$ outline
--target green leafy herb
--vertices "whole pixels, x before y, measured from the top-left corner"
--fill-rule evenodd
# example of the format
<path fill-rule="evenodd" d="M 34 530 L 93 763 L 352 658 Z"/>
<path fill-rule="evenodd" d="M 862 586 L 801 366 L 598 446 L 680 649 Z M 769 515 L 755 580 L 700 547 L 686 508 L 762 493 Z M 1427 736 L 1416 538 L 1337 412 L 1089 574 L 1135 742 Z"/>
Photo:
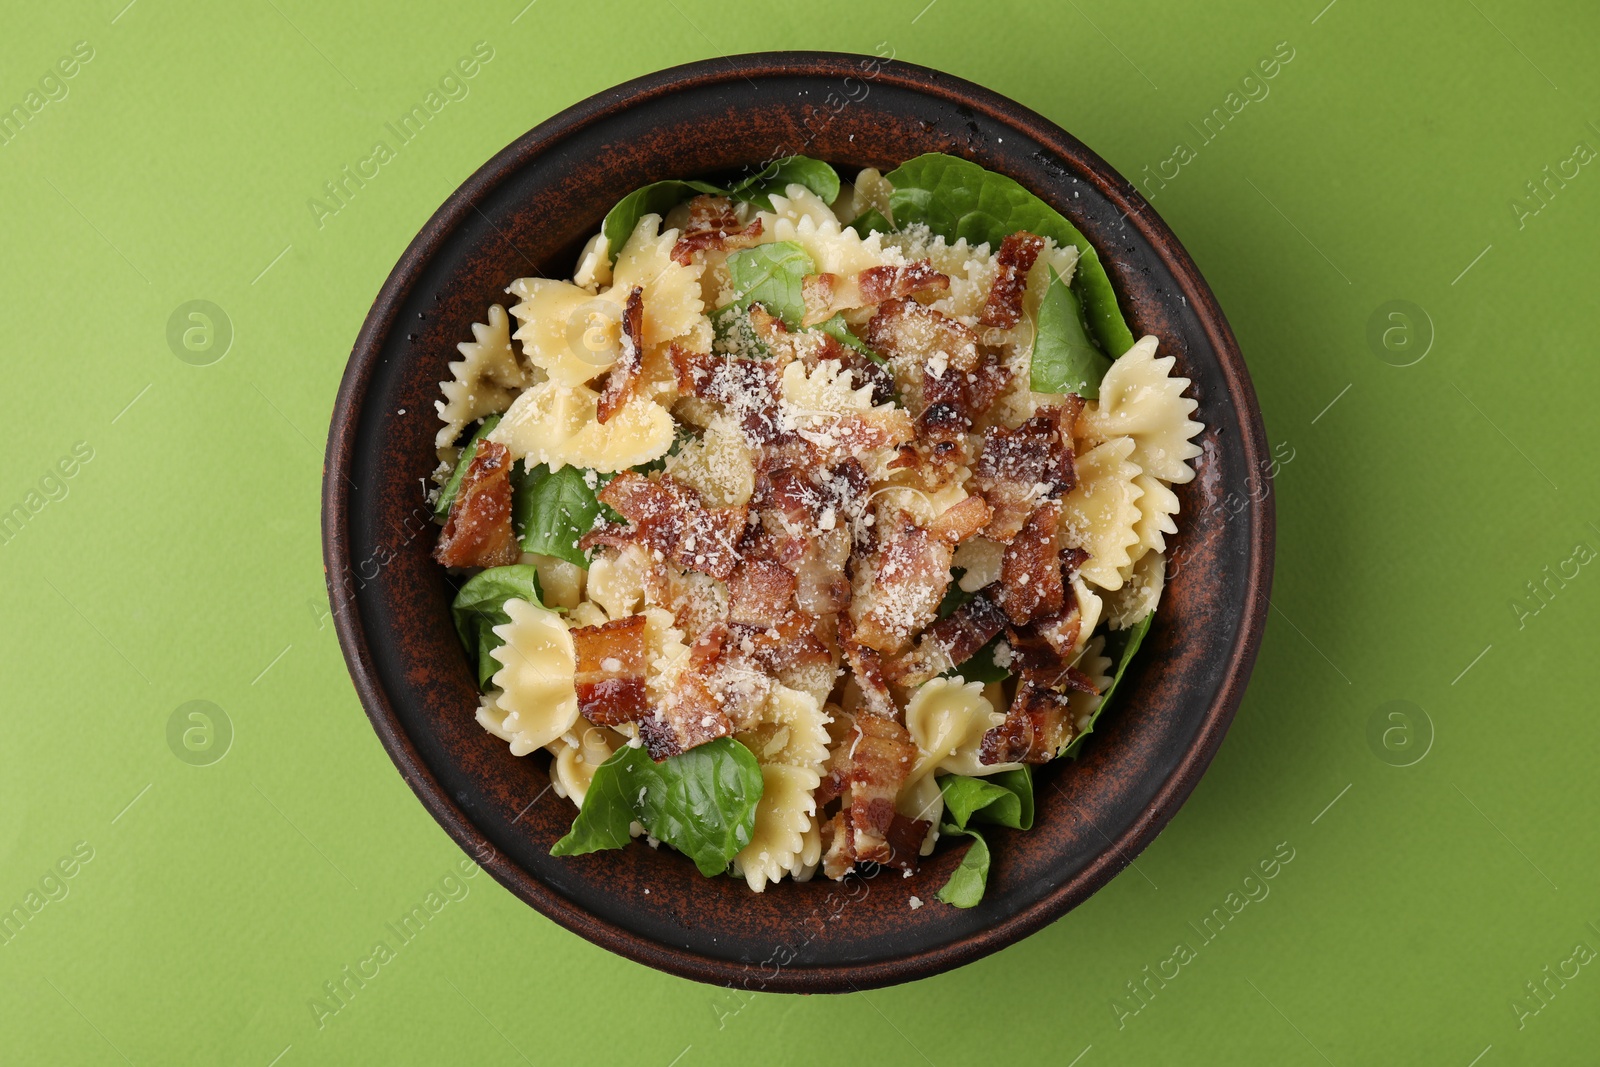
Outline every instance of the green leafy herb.
<path fill-rule="evenodd" d="M 574 855 L 626 845 L 630 821 L 637 819 L 651 835 L 689 856 L 706 877 L 725 871 L 735 854 L 750 842 L 763 785 L 762 770 L 749 750 L 735 740 L 722 737 L 656 764 L 642 748 L 622 747 L 598 769 L 570 833 L 554 844 L 551 855 Z"/>
<path fill-rule="evenodd" d="M 479 441 L 489 433 L 498 423 L 501 416 L 496 414 L 485 419 L 474 432 L 460 452 L 457 463 L 450 477 L 441 490 L 435 503 L 435 515 L 439 518 L 446 518 L 466 472 L 476 454 Z"/>
<path fill-rule="evenodd" d="M 1084 729 L 1059 755 L 1076 758 L 1086 738 L 1092 733 L 1095 724 L 1110 702 L 1130 662 L 1138 650 L 1150 627 L 1154 617 L 1153 611 L 1130 629 L 1111 682 Z"/>
<path fill-rule="evenodd" d="M 752 303 L 761 303 L 768 313 L 780 318 L 790 330 L 799 330 L 804 317 L 803 279 L 815 271 L 814 263 L 803 247 L 794 242 L 774 242 L 735 252 L 728 257 L 726 265 L 735 295 L 732 306 L 746 311 Z"/>
<path fill-rule="evenodd" d="M 978 832 L 947 823 L 941 826 L 941 834 L 949 836 L 965 835 L 973 840 L 958 866 L 944 886 L 937 893 L 938 900 L 956 907 L 969 908 L 976 906 L 984 895 L 990 863 L 990 854 L 986 841 Z"/>
<path fill-rule="evenodd" d="M 589 566 L 587 556 L 578 547 L 578 541 L 592 529 L 601 506 L 586 479 L 590 472 L 568 466 L 552 473 L 544 463 L 530 469 L 520 466 L 514 471 L 512 520 L 524 550 L 559 558 L 583 567 Z"/>
<path fill-rule="evenodd" d="M 709 183 L 693 180 L 668 180 L 650 184 L 634 191 L 615 204 L 607 214 L 602 225 L 602 231 L 608 240 L 610 257 L 613 264 L 641 218 L 649 214 L 665 215 L 674 206 L 698 193 L 723 196 L 725 191 Z"/>
<path fill-rule="evenodd" d="M 885 176 L 894 188 L 889 202 L 897 226 L 902 227 L 921 222 L 950 242 L 963 237 L 972 243 L 986 242 L 996 248 L 1005 237 L 1022 229 L 1054 240 L 1061 246 L 1072 244 L 1079 250 L 1079 258 L 1072 286 L 1083 303 L 1094 338 L 1108 355 L 1119 356 L 1132 346 L 1133 338 L 1120 311 L 1113 287 L 1095 251 L 1084 236 L 1057 211 L 1009 177 L 991 172 L 967 160 L 940 153 L 927 153 L 908 161 Z"/>
<path fill-rule="evenodd" d="M 960 606 L 974 598 L 975 594 L 967 592 L 960 587 L 960 580 L 966 573 L 965 568 L 953 567 L 951 573 L 951 581 L 945 592 L 937 609 L 937 617 L 941 619 L 949 617 Z"/>
<path fill-rule="evenodd" d="M 774 209 L 769 196 L 774 193 L 782 195 L 790 184 L 801 184 L 817 195 L 825 204 L 831 204 L 838 198 L 840 191 L 840 179 L 832 166 L 823 161 L 803 156 L 792 156 L 782 160 L 769 164 L 758 173 L 736 183 L 727 191 L 730 197 L 751 203 L 766 212 Z"/>
<path fill-rule="evenodd" d="M 456 629 L 469 655 L 476 662 L 479 687 L 486 687 L 501 665 L 490 653 L 504 642 L 492 632 L 494 627 L 511 621 L 503 606 L 508 599 L 520 599 L 542 607 L 542 592 L 534 566 L 517 564 L 484 570 L 463 585 L 452 604 L 452 613 Z"/>
<path fill-rule="evenodd" d="M 1112 363 L 1095 345 L 1086 332 L 1077 297 L 1052 268 L 1048 268 L 1050 281 L 1038 312 L 1038 324 L 1031 361 L 1031 388 L 1036 392 L 1065 394 L 1075 393 L 1086 399 L 1098 399 L 1098 386 Z"/>
<path fill-rule="evenodd" d="M 964 830 L 972 820 L 1021 829 L 1031 828 L 1034 815 L 1034 797 L 1030 769 L 1024 767 L 985 777 L 971 777 L 952 774 L 939 777 L 938 783 L 944 798 L 947 816 Z"/>
<path fill-rule="evenodd" d="M 886 233 L 893 232 L 893 227 L 885 216 L 877 208 L 869 208 L 848 224 L 859 236 L 866 238 L 872 232 Z"/>
<path fill-rule="evenodd" d="M 857 350 L 876 363 L 887 366 L 888 361 L 870 348 L 867 344 L 850 331 L 841 313 L 811 328 L 819 330 L 846 345 Z"/>

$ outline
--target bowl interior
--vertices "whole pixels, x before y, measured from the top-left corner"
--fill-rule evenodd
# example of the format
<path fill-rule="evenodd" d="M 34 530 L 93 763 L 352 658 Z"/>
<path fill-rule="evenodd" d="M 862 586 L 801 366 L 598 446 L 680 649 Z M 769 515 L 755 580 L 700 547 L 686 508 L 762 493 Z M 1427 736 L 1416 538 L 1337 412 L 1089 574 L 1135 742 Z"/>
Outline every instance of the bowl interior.
<path fill-rule="evenodd" d="M 340 634 L 362 699 L 388 751 L 431 812 L 499 880 L 551 918 L 608 948 L 687 977 L 755 988 L 837 992 L 920 977 L 997 949 L 1059 916 L 1124 867 L 1173 814 L 1216 749 L 1239 698 L 1259 638 L 1271 557 L 1271 502 L 1250 490 L 1265 454 L 1259 414 L 1231 333 L 1189 257 L 1141 197 L 1085 147 L 1025 108 L 945 75 L 871 57 L 786 53 L 721 60 L 663 72 L 597 96 L 531 131 L 483 167 L 440 209 L 397 266 L 366 321 L 342 386 L 329 444 L 324 517 L 329 583 Z M 781 883 L 756 896 L 734 878 L 704 879 L 683 856 L 641 845 L 580 858 L 550 858 L 549 846 L 569 828 L 574 808 L 550 789 L 543 755 L 517 759 L 473 721 L 478 690 L 449 620 L 453 585 L 428 555 L 435 535 L 421 487 L 433 467 L 434 401 L 456 346 L 517 276 L 570 277 L 578 250 L 616 199 L 648 181 L 736 170 L 796 152 L 829 160 L 848 178 L 863 165 L 886 169 L 924 151 L 953 152 L 1014 177 L 1070 218 L 1100 250 L 1136 336 L 1153 332 L 1193 385 L 1205 431 L 1195 480 L 1178 488 L 1182 509 L 1169 552 L 1176 561 L 1158 617 L 1110 712 L 1079 760 L 1041 768 L 1034 829 L 988 833 L 994 859 L 985 900 L 967 911 L 934 900 L 965 847 L 944 843 L 916 874 Z"/>

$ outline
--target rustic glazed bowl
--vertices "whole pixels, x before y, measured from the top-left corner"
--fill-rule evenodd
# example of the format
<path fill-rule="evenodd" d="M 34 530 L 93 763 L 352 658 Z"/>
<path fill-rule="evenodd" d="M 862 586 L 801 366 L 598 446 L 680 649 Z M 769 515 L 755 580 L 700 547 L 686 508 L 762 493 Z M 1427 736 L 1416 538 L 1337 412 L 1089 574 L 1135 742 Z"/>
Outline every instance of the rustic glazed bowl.
<path fill-rule="evenodd" d="M 652 74 L 592 97 L 531 130 L 478 169 L 427 222 L 385 282 L 356 341 L 335 405 L 326 458 L 322 516 L 326 572 L 336 626 L 359 696 L 385 748 L 432 816 L 498 881 L 558 924 L 631 959 L 692 979 L 767 991 L 841 992 L 924 978 L 1005 947 L 1063 915 L 1127 866 L 1177 811 L 1216 752 L 1243 693 L 1265 621 L 1275 526 L 1264 477 L 1268 459 L 1257 401 L 1231 329 L 1196 266 L 1150 205 L 1097 155 L 1041 116 L 988 90 L 935 71 L 873 57 L 796 51 L 718 59 Z M 1135 336 L 1153 332 L 1193 385 L 1205 431 L 1195 480 L 1178 488 L 1182 511 L 1170 551 L 1176 564 L 1152 630 L 1082 758 L 1040 769 L 1036 826 L 989 833 L 994 862 L 982 904 L 964 911 L 935 901 L 965 846 L 945 841 L 910 879 L 896 871 L 844 881 L 782 882 L 755 896 L 736 878 L 703 878 L 685 857 L 641 845 L 569 859 L 547 855 L 575 812 L 549 788 L 545 756 L 517 758 L 473 721 L 478 689 L 450 621 L 451 582 L 428 555 L 436 534 L 421 487 L 435 464 L 433 403 L 456 346 L 517 276 L 570 277 L 579 249 L 615 200 L 656 179 L 724 174 L 794 152 L 826 159 L 849 177 L 857 167 L 889 168 L 928 150 L 958 154 L 1016 179 L 1070 218 L 1099 250 Z"/>

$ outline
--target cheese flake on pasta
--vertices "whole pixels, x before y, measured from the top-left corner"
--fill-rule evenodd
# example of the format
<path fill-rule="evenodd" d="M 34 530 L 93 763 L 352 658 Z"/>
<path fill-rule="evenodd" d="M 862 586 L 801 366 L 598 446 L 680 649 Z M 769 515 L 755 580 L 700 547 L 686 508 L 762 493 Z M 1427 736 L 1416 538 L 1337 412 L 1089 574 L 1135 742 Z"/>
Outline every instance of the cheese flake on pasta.
<path fill-rule="evenodd" d="M 557 794 L 573 801 L 580 809 L 596 771 L 614 752 L 620 737 L 580 716 L 572 729 L 547 746 L 552 754 L 551 769 L 551 784 Z"/>

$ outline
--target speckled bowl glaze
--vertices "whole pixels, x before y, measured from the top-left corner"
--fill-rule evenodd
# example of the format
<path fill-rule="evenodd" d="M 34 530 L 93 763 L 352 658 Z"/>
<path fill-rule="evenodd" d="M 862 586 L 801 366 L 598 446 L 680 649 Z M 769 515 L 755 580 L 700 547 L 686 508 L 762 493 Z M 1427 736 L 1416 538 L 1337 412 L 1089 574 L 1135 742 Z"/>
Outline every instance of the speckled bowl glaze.
<path fill-rule="evenodd" d="M 1246 686 L 1264 624 L 1275 540 L 1272 499 L 1261 491 L 1268 459 L 1259 408 L 1235 339 L 1208 286 L 1175 236 L 1131 185 L 1076 139 L 1032 111 L 979 86 L 930 70 L 874 57 L 796 52 L 729 57 L 655 73 L 594 96 L 532 129 L 475 172 L 429 220 L 390 274 L 362 326 L 338 394 L 327 447 L 322 516 L 326 574 L 338 634 L 361 701 L 382 743 L 422 803 L 464 849 L 509 890 L 564 927 L 623 956 L 687 978 L 758 991 L 847 992 L 930 976 L 1002 948 L 1054 921 L 1124 869 L 1176 813 L 1217 750 Z M 1029 832 L 994 830 L 988 892 L 979 906 L 961 911 L 934 900 L 966 846 L 945 841 L 916 874 L 781 883 L 756 896 L 735 878 L 703 878 L 684 856 L 642 845 L 572 859 L 547 855 L 575 812 L 549 788 L 545 756 L 517 758 L 473 721 L 478 690 L 449 618 L 453 587 L 428 554 L 435 537 L 421 485 L 435 464 L 433 403 L 456 347 L 514 277 L 569 277 L 581 245 L 620 196 L 653 180 L 727 173 L 794 152 L 829 160 L 848 177 L 856 167 L 890 167 L 928 150 L 958 154 L 1016 179 L 1070 218 L 1100 250 L 1135 336 L 1153 332 L 1192 382 L 1205 430 L 1195 480 L 1178 488 L 1182 507 L 1170 581 L 1154 625 L 1111 710 L 1076 762 L 1057 762 L 1038 773 L 1038 822 Z"/>

